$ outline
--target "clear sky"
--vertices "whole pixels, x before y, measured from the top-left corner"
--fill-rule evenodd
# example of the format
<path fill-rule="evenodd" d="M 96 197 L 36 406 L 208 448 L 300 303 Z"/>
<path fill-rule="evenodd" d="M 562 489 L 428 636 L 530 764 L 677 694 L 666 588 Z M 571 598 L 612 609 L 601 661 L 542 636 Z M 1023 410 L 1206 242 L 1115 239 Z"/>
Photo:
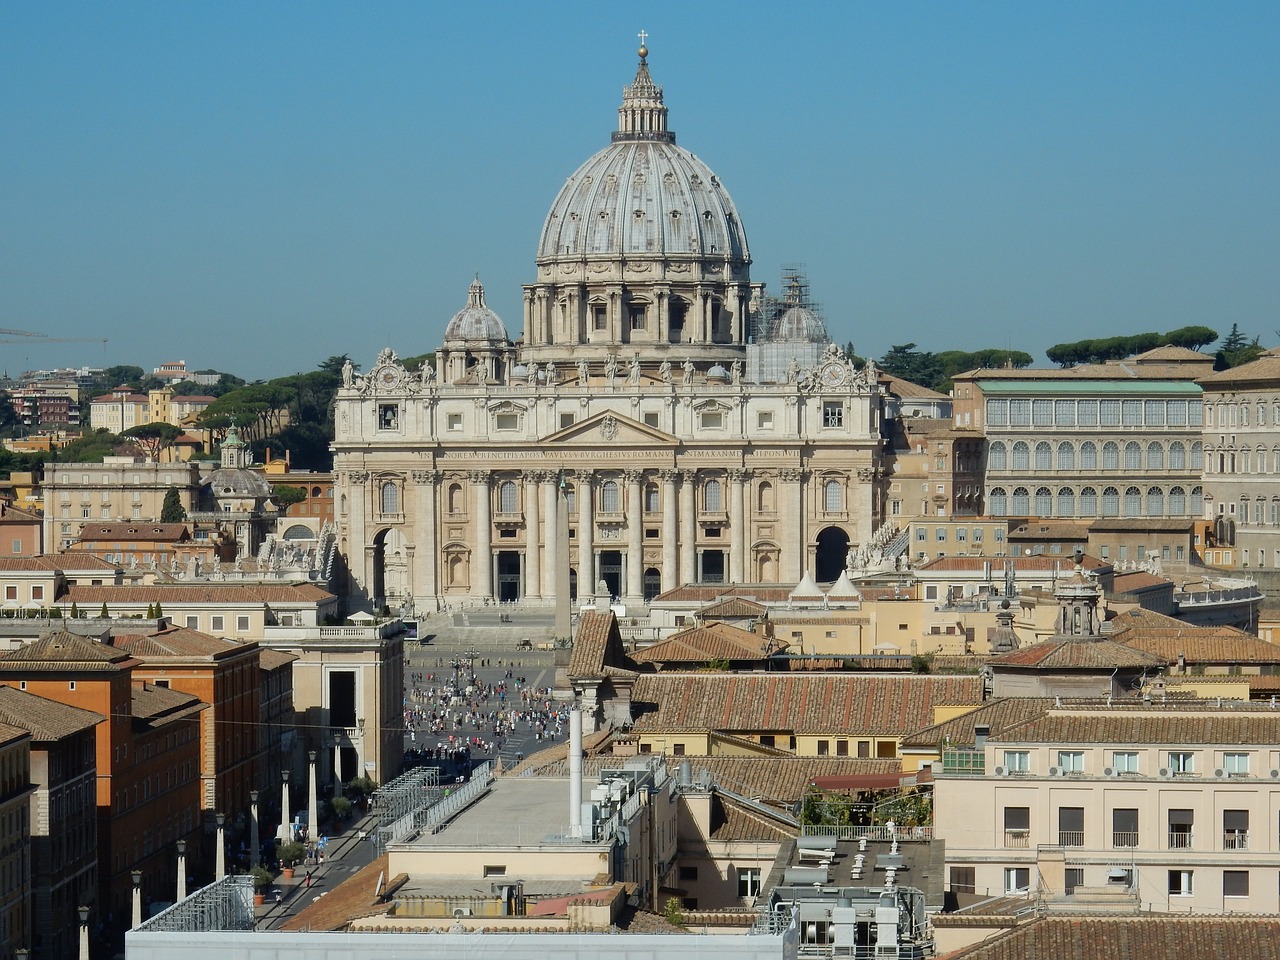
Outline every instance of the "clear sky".
<path fill-rule="evenodd" d="M 634 76 L 638 30 L 648 31 L 652 75 L 664 88 L 677 141 L 709 163 L 732 193 L 750 238 L 754 278 L 777 292 L 782 264 L 803 263 L 834 338 L 872 357 L 909 340 L 928 350 L 1016 347 L 1037 357 L 1054 342 L 1206 323 L 1225 334 L 1233 322 L 1271 347 L 1280 327 L 1280 2 L 828 3 L 375 2 L 41 2 L 0 4 L 0 326 L 70 337 L 109 337 L 109 344 L 0 345 L 0 369 L 178 360 L 261 379 L 311 368 L 328 355 L 346 353 L 366 368 L 385 344 L 406 356 L 436 349 L 475 272 L 514 338 L 542 221 L 561 184 L 585 158 L 608 143 L 624 84 Z"/>

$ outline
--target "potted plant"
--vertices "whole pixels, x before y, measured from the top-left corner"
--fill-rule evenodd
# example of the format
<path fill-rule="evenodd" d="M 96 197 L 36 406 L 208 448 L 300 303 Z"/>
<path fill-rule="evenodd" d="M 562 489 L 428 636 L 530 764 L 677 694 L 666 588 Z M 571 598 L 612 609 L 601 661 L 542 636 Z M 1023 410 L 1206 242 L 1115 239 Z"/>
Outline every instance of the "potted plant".
<path fill-rule="evenodd" d="M 295 841 L 283 843 L 279 848 L 278 853 L 284 877 L 289 880 L 294 877 L 294 866 L 305 857 L 306 851 L 302 843 Z"/>
<path fill-rule="evenodd" d="M 345 797 L 340 796 L 334 798 L 331 802 L 332 809 L 335 816 L 339 821 L 344 821 L 350 819 L 352 808 L 352 802 Z"/>
<path fill-rule="evenodd" d="M 274 880 L 273 874 L 262 866 L 255 866 L 250 870 L 254 892 L 254 906 L 261 906 L 265 903 L 266 889 Z"/>

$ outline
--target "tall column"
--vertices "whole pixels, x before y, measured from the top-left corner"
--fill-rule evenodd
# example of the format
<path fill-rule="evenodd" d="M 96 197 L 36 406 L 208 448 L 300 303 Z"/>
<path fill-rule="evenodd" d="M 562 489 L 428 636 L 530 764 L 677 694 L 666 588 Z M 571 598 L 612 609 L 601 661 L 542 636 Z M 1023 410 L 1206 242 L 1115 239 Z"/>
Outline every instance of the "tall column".
<path fill-rule="evenodd" d="M 679 474 L 677 470 L 663 470 L 660 475 L 662 486 L 662 520 L 663 530 L 661 587 L 664 592 L 674 589 L 681 584 L 678 566 L 678 521 L 676 484 Z"/>
<path fill-rule="evenodd" d="M 317 752 L 313 750 L 308 751 L 309 769 L 308 816 L 307 830 L 309 839 L 314 839 L 319 836 L 317 820 L 317 785 L 316 762 Z"/>
<path fill-rule="evenodd" d="M 539 482 L 543 499 L 543 514 L 546 527 L 543 543 L 546 562 L 543 569 L 543 580 L 542 595 L 549 598 L 557 598 L 560 587 L 558 580 L 561 565 L 559 532 L 557 520 L 558 473 L 549 471 L 539 474 Z"/>
<path fill-rule="evenodd" d="M 577 498 L 578 520 L 578 530 L 577 539 L 579 551 L 578 590 L 579 601 L 594 596 L 595 586 L 594 541 L 592 501 L 593 474 L 590 470 L 578 469 L 576 476 L 575 493 Z"/>
<path fill-rule="evenodd" d="M 681 474 L 681 484 L 679 496 L 680 538 L 680 583 L 696 583 L 699 579 L 696 563 L 696 503 L 695 498 L 696 470 L 683 470 Z"/>
<path fill-rule="evenodd" d="M 249 864 L 250 868 L 258 865 L 260 858 L 259 822 L 258 807 L 259 791 L 251 790 L 249 795 L 250 799 L 250 860 Z"/>
<path fill-rule="evenodd" d="M 369 475 L 367 471 L 351 470 L 347 475 L 349 481 L 346 508 L 346 526 L 349 531 L 348 556 L 353 565 L 351 575 L 356 582 L 353 586 L 356 596 L 370 599 L 374 579 L 372 567 L 373 556 L 366 530 L 366 485 Z"/>
<path fill-rule="evenodd" d="M 90 910 L 89 906 L 81 905 L 78 909 L 80 924 L 80 932 L 78 960 L 90 960 L 89 916 Z"/>
<path fill-rule="evenodd" d="M 492 534 L 490 480 L 490 471 L 471 471 L 468 478 L 473 487 L 475 526 L 475 547 L 471 562 L 472 576 L 472 596 L 487 599 L 492 597 L 492 559 L 491 538 Z"/>
<path fill-rule="evenodd" d="M 744 564 L 746 537 L 745 518 L 746 487 L 751 475 L 748 470 L 730 470 L 728 476 L 730 484 L 729 515 L 730 538 L 729 577 L 731 583 L 738 584 L 745 583 Z"/>
<path fill-rule="evenodd" d="M 644 569 L 643 552 L 643 506 L 642 474 L 640 470 L 626 471 L 624 477 L 627 484 L 627 511 L 626 518 L 628 537 L 627 576 L 626 590 L 628 603 L 640 603 L 643 599 L 643 573 Z"/>
<path fill-rule="evenodd" d="M 779 582 L 793 584 L 798 583 L 804 571 L 804 525 L 803 521 L 804 507 L 800 482 L 803 471 L 796 469 L 784 469 L 778 472 L 777 506 L 780 518 L 791 518 L 794 526 L 781 522 L 779 540 L 781 552 L 779 575 Z"/>
<path fill-rule="evenodd" d="M 283 769 L 281 773 L 282 779 L 281 822 L 278 832 L 279 839 L 283 842 L 289 842 L 292 838 L 290 831 L 291 814 L 290 809 L 289 776 L 291 772 L 287 769 Z M 284 762 L 289 763 L 287 757 Z"/>
<path fill-rule="evenodd" d="M 526 506 L 525 529 L 525 560 L 523 597 L 537 599 L 541 598 L 541 578 L 540 547 L 543 540 L 540 529 L 539 504 L 539 483 L 543 474 L 539 470 L 525 473 L 525 498 Z"/>
<path fill-rule="evenodd" d="M 141 870 L 131 870 L 132 890 L 132 904 L 131 929 L 136 929 L 142 924 L 142 902 L 141 883 L 142 875 Z"/>
<path fill-rule="evenodd" d="M 438 582 L 438 567 L 439 549 L 436 518 L 437 514 L 439 487 L 442 473 L 432 470 L 414 470 L 411 475 L 416 488 L 416 500 L 414 538 L 416 547 L 413 577 L 411 592 L 415 602 L 415 609 L 419 609 L 418 598 L 427 599 L 430 611 L 436 608 L 436 598 L 440 593 Z"/>

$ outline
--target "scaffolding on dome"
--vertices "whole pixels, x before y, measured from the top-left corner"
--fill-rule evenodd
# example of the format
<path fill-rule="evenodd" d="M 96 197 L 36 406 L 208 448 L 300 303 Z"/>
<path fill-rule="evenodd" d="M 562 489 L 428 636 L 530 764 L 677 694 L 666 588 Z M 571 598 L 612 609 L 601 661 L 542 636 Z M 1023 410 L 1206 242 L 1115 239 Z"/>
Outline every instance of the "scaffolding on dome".
<path fill-rule="evenodd" d="M 245 874 L 224 877 L 193 892 L 184 899 L 161 911 L 137 927 L 138 931 L 157 931 L 180 932 L 254 930 L 256 921 L 253 897 L 253 878 Z"/>
<path fill-rule="evenodd" d="M 751 319 L 752 343 L 748 349 L 748 378 L 757 382 L 786 382 L 793 358 L 799 371 L 803 371 L 815 365 L 830 341 L 820 304 L 811 297 L 805 265 L 793 262 L 782 267 L 782 297 L 763 296 L 756 304 Z"/>

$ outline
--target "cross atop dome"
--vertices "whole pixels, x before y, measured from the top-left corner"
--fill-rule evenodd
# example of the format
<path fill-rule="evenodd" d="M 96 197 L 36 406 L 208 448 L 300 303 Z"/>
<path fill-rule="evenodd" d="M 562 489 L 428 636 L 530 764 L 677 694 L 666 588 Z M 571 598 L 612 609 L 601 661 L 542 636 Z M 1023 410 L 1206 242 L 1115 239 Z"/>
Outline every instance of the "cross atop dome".
<path fill-rule="evenodd" d="M 654 83 L 649 73 L 647 62 L 648 49 L 645 44 L 648 34 L 643 30 L 637 35 L 642 43 L 638 51 L 640 59 L 633 83 L 624 88 L 623 102 L 619 110 L 619 127 L 612 137 L 613 141 L 626 140 L 647 140 L 674 142 L 674 134 L 667 129 L 667 109 L 663 101 L 663 89 Z"/>
<path fill-rule="evenodd" d="M 647 58 L 647 49 L 646 42 L 648 34 L 642 29 L 637 35 L 641 43 L 638 53 L 642 60 Z"/>

